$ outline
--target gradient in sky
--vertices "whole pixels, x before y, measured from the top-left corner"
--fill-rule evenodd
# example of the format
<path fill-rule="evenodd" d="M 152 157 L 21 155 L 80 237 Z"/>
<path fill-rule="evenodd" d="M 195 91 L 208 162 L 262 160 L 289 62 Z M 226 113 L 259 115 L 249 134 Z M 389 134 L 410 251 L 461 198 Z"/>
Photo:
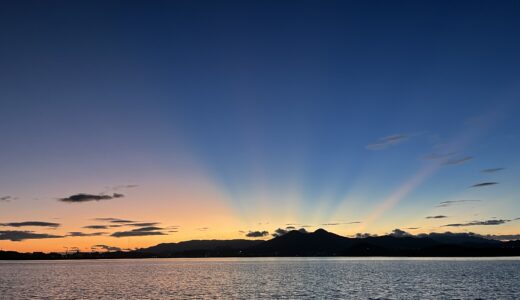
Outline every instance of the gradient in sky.
<path fill-rule="evenodd" d="M 163 242 L 205 238 L 243 238 L 251 231 L 273 231 L 290 226 L 311 230 L 321 227 L 346 236 L 362 232 L 382 234 L 398 228 L 414 233 L 448 231 L 500 235 L 519 234 L 520 154 L 520 3 L 516 1 L 20 1 L 0 2 L 0 217 L 0 248 L 21 251 L 58 251 L 75 247 L 86 251 L 96 244 L 131 249 Z M 27 220 L 57 224 L 34 224 Z"/>

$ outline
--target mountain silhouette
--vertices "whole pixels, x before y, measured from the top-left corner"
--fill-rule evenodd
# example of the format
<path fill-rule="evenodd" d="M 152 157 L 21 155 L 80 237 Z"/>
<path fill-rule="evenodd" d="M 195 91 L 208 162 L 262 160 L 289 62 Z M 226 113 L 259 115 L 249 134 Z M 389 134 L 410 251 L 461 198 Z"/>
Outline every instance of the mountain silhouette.
<path fill-rule="evenodd" d="M 233 254 L 240 254 L 241 250 L 249 248 L 264 242 L 260 240 L 255 240 L 235 239 L 233 240 L 194 240 L 175 243 L 163 243 L 144 249 L 137 250 L 140 252 L 161 255 L 172 255 L 179 256 L 183 255 L 188 256 L 196 256 L 202 253 L 211 253 L 212 255 L 216 255 L 220 254 L 226 256 Z"/>
<path fill-rule="evenodd" d="M 458 256 L 520 256 L 520 240 L 503 242 L 489 239 L 475 234 L 467 233 L 435 233 L 415 235 L 398 235 L 372 236 L 360 238 L 348 238 L 327 231 L 323 229 L 319 229 L 313 232 L 308 232 L 301 230 L 294 230 L 266 241 L 241 239 L 229 240 L 194 240 L 175 243 L 163 243 L 151 247 L 125 252 L 120 251 L 112 252 L 95 252 L 66 254 L 37 252 L 31 253 L 20 253 L 12 251 L 0 251 L 0 259 L 81 259 L 175 257 L 254 257 L 261 256 L 265 257 L 288 256 L 401 256 L 422 257 L 435 256 L 439 257 Z"/>
<path fill-rule="evenodd" d="M 292 230 L 285 234 L 266 241 L 256 240 L 199 240 L 176 243 L 160 244 L 156 246 L 138 250 L 142 253 L 148 253 L 167 257 L 196 256 L 200 257 L 209 256 L 503 256 L 510 255 L 515 256 L 520 255 L 520 241 L 503 242 L 487 239 L 478 235 L 463 233 L 434 233 L 415 236 L 396 236 L 390 235 L 359 238 L 348 238 L 327 231 L 323 229 L 319 229 L 313 232 L 307 232 L 299 230 Z"/>

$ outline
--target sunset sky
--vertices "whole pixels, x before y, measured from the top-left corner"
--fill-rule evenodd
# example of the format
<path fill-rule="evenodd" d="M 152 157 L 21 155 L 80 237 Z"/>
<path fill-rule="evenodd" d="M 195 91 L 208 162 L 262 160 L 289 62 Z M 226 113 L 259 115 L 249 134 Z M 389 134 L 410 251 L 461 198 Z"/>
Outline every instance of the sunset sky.
<path fill-rule="evenodd" d="M 472 232 L 496 236 L 520 234 L 520 5 L 519 1 L 456 1 L 162 1 L 143 2 L 123 1 L 21 1 L 1 1 L 0 7 L 0 249 L 22 251 L 63 251 L 76 247 L 83 251 L 112 247 L 128 249 L 193 239 L 270 238 L 277 228 L 325 229 L 348 237 L 359 233 L 384 234 L 398 228 L 414 234 L 432 232 Z"/>

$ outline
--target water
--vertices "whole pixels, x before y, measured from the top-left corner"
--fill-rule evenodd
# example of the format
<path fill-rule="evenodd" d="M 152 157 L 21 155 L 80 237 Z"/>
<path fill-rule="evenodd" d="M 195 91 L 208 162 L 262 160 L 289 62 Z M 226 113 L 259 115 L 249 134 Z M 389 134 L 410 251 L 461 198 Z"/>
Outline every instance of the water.
<path fill-rule="evenodd" d="M 376 258 L 361 259 L 353 258 L 228 258 L 222 259 L 162 259 L 116 260 L 50 261 L 0 261 L 0 299 L 238 299 L 479 299 L 520 299 L 520 258 L 478 259 L 408 259 Z"/>

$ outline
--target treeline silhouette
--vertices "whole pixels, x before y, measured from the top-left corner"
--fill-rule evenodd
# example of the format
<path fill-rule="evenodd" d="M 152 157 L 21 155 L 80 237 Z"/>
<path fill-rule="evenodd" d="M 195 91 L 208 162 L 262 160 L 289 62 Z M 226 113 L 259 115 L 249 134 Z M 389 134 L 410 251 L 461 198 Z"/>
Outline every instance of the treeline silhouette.
<path fill-rule="evenodd" d="M 371 256 L 438 257 L 520 256 L 520 240 L 503 242 L 484 238 L 477 235 L 448 233 L 417 236 L 396 236 L 392 235 L 357 238 L 348 238 L 331 233 L 319 228 L 316 232 L 309 233 L 295 230 L 266 241 L 256 240 L 195 240 L 176 243 L 164 243 L 152 247 L 130 251 L 98 252 L 80 252 L 63 254 L 57 253 L 20 253 L 12 251 L 0 251 L 0 259 L 8 260 L 53 259 L 106 259 L 129 258 L 157 258 L 180 257 L 272 257 L 311 256 Z"/>

